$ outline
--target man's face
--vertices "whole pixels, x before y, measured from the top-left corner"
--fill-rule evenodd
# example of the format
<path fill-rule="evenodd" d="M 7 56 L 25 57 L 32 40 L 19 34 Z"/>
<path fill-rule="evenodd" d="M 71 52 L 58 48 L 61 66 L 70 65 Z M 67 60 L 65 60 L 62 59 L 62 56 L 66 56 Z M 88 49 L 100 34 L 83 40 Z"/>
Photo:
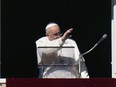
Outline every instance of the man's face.
<path fill-rule="evenodd" d="M 47 35 L 50 41 L 57 39 L 61 36 L 60 29 L 60 27 L 56 25 L 51 27 L 50 27 L 48 35 Z"/>

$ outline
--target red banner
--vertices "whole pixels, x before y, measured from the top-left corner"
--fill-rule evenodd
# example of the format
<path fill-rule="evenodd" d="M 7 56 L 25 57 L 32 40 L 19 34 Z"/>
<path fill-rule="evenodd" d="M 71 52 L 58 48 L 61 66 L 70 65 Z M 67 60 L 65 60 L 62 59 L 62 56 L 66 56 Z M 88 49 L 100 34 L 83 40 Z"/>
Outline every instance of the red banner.
<path fill-rule="evenodd" d="M 116 79 L 109 79 L 105 78 L 97 79 L 99 78 L 93 79 L 94 78 L 90 79 L 46 79 L 30 78 L 6 78 L 6 87 L 116 87 Z"/>

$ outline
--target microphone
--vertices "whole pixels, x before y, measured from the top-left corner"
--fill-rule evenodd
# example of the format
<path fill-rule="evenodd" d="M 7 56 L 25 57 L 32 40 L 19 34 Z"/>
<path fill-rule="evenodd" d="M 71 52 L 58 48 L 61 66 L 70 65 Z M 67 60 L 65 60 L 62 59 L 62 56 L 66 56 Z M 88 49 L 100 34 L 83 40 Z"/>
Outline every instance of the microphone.
<path fill-rule="evenodd" d="M 107 36 L 107 34 L 104 34 L 100 40 L 96 43 L 97 45 L 103 41 Z"/>
<path fill-rule="evenodd" d="M 81 57 L 83 57 L 83 55 L 88 54 L 90 52 L 100 43 L 107 37 L 107 34 L 104 34 L 100 40 L 90 49 L 82 54 L 80 54 L 80 59 L 85 60 Z M 79 74 L 81 71 L 81 62 L 79 62 Z"/>
<path fill-rule="evenodd" d="M 106 39 L 107 35 L 108 34 L 104 34 L 100 40 L 89 50 L 87 51 L 82 54 L 80 54 L 80 58 L 81 57 L 86 54 L 93 50 L 95 47 L 105 39 Z"/>

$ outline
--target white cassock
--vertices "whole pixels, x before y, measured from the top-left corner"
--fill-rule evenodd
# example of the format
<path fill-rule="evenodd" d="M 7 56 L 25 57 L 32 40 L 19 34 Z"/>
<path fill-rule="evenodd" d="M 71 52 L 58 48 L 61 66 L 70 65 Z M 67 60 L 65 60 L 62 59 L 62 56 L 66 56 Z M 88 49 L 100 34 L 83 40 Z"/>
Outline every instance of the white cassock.
<path fill-rule="evenodd" d="M 42 67 L 43 69 L 42 78 L 89 78 L 89 77 L 85 63 L 84 58 L 82 59 L 79 58 L 80 53 L 77 45 L 75 41 L 71 39 L 66 39 L 64 43 L 61 39 L 61 38 L 51 41 L 46 37 L 43 37 L 41 38 L 36 41 L 37 55 L 37 59 L 38 65 L 42 65 L 41 69 Z M 78 67 L 80 60 L 81 62 L 81 70 L 79 75 L 79 67 Z"/>

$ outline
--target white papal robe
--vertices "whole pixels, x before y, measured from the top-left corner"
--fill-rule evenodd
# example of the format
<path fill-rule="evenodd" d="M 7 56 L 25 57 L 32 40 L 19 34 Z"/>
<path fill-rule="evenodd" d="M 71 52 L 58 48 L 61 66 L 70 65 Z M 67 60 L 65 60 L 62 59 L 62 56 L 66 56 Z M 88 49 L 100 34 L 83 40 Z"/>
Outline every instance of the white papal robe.
<path fill-rule="evenodd" d="M 61 39 L 61 38 L 51 41 L 49 41 L 48 37 L 43 37 L 39 39 L 36 42 L 37 53 L 37 57 L 38 65 L 42 67 L 39 68 L 42 68 L 43 72 L 42 73 L 42 78 L 89 78 L 88 72 L 85 64 L 84 58 L 81 58 L 80 60 L 80 53 L 77 45 L 75 41 L 71 39 L 66 39 L 64 43 Z M 79 72 L 79 68 L 78 66 L 80 61 L 81 61 L 80 74 Z"/>

